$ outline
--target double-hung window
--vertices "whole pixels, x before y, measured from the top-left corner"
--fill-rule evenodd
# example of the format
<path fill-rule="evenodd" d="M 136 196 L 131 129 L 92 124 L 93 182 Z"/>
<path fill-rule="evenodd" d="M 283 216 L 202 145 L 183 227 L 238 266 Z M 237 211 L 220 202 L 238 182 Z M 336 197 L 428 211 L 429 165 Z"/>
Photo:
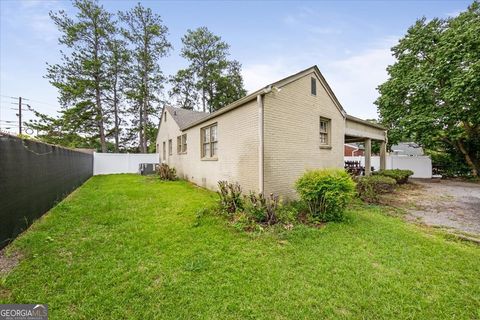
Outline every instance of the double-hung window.
<path fill-rule="evenodd" d="M 320 145 L 323 146 L 329 146 L 330 144 L 329 138 L 330 128 L 330 119 L 320 117 L 320 131 L 319 129 L 320 135 Z"/>
<path fill-rule="evenodd" d="M 166 159 L 166 143 L 167 142 L 163 141 L 163 159 L 161 160 L 165 161 Z"/>
<path fill-rule="evenodd" d="M 168 150 L 169 155 L 172 155 L 172 150 L 173 148 L 172 143 L 172 139 L 169 139 L 168 149 L 169 151 Z"/>
<path fill-rule="evenodd" d="M 177 153 L 179 154 L 186 153 L 187 151 L 187 134 L 184 134 L 180 136 L 177 136 Z"/>
<path fill-rule="evenodd" d="M 201 129 L 201 134 L 202 150 L 201 154 L 202 158 L 216 158 L 217 156 L 218 143 L 217 134 L 217 124 L 215 124 L 202 128 Z"/>

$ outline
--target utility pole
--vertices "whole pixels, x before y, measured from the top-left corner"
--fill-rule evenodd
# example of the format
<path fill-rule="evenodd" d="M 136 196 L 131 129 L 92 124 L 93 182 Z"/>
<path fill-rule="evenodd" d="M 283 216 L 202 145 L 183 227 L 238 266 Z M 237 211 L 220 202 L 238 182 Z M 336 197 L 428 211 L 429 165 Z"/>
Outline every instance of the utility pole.
<path fill-rule="evenodd" d="M 18 108 L 19 126 L 19 135 L 23 134 L 22 133 L 22 97 L 17 98 L 19 99 Z"/>

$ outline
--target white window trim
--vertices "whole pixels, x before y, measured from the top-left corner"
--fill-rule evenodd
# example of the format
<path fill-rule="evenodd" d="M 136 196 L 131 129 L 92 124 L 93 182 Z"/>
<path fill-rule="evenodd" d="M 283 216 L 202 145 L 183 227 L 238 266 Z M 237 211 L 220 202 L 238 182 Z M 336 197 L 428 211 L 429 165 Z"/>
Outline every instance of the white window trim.
<path fill-rule="evenodd" d="M 218 160 L 218 123 L 214 123 L 207 126 L 200 128 L 200 150 L 201 160 L 211 161 L 215 161 Z M 209 130 L 213 127 L 216 127 L 216 140 L 212 142 L 212 138 L 211 131 L 210 132 L 210 141 L 208 142 L 209 146 L 210 154 L 209 156 L 205 156 L 203 152 L 204 150 L 204 138 L 205 130 Z M 217 153 L 216 155 L 212 155 L 213 148 L 212 147 L 212 143 L 217 143 Z"/>
<path fill-rule="evenodd" d="M 186 154 L 188 149 L 187 140 L 187 134 L 185 133 L 178 136 L 177 137 L 177 154 Z"/>
<path fill-rule="evenodd" d="M 319 138 L 319 144 L 321 149 L 330 149 L 332 148 L 331 141 L 331 134 L 332 120 L 328 118 L 320 116 L 319 119 L 319 135 L 318 140 Z M 320 140 L 320 137 L 322 133 L 326 135 L 327 141 L 326 143 L 322 143 Z M 322 121 L 323 122 L 325 122 L 326 126 L 327 127 L 325 132 L 320 131 Z"/>

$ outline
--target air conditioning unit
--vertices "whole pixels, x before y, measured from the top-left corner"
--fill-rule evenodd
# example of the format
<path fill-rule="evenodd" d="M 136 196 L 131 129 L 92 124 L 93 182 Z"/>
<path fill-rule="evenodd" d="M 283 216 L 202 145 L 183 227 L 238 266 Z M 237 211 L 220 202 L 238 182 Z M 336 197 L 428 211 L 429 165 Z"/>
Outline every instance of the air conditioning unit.
<path fill-rule="evenodd" d="M 156 163 L 140 163 L 139 166 L 139 171 L 141 175 L 155 174 L 155 167 Z"/>

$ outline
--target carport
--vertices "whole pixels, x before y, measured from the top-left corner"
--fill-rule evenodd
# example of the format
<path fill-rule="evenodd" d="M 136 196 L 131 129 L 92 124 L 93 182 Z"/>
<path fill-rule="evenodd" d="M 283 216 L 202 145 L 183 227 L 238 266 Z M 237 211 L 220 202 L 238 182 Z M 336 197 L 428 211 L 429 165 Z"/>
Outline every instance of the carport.
<path fill-rule="evenodd" d="M 345 143 L 359 142 L 364 143 L 365 151 L 365 175 L 371 175 L 371 149 L 372 141 L 380 141 L 380 169 L 383 170 L 386 168 L 386 153 L 387 131 L 385 128 L 380 125 L 348 115 L 346 116 L 345 133 Z"/>

